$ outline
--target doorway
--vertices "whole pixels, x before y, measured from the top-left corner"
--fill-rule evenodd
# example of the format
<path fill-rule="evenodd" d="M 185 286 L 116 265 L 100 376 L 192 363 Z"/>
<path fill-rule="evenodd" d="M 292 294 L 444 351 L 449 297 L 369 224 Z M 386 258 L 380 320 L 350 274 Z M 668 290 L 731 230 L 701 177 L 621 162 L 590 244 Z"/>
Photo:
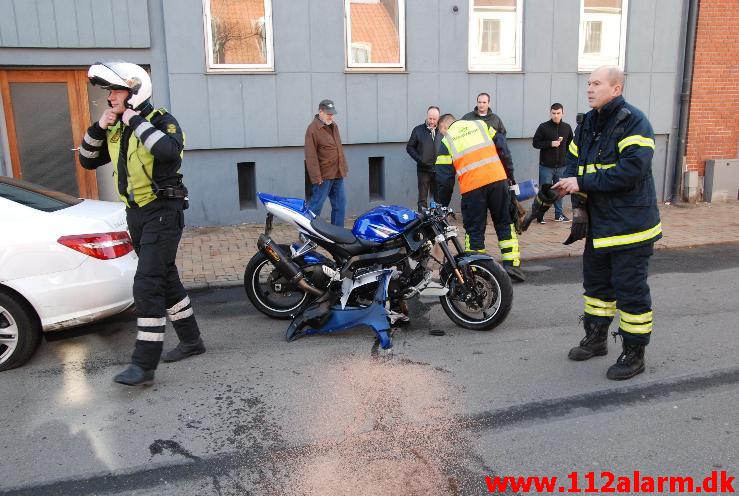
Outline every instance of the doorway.
<path fill-rule="evenodd" d="M 91 121 L 90 117 L 87 70 L 46 70 L 0 69 L 0 87 L 7 129 L 12 176 L 55 190 L 83 198 L 98 199 L 98 188 L 95 171 L 84 170 L 79 163 L 77 149 Z"/>

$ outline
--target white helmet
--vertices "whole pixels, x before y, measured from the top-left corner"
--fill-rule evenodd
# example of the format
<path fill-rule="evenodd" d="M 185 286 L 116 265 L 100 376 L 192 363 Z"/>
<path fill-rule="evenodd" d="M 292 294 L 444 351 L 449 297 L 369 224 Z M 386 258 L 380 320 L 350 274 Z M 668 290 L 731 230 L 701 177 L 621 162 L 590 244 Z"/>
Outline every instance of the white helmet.
<path fill-rule="evenodd" d="M 137 109 L 148 100 L 149 100 L 152 94 L 152 85 L 151 80 L 147 72 L 141 67 L 135 64 L 122 61 L 111 61 L 109 62 L 98 62 L 92 65 L 88 72 L 88 77 L 92 85 L 98 85 L 105 89 L 120 89 L 129 91 L 129 96 L 125 102 L 126 108 Z"/>

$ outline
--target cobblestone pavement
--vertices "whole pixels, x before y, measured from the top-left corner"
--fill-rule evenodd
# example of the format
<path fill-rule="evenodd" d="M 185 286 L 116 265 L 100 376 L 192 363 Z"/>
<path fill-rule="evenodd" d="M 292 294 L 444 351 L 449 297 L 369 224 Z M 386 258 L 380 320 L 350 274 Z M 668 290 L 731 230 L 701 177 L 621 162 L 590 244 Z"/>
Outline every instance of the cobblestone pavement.
<path fill-rule="evenodd" d="M 260 224 L 244 224 L 234 226 L 195 228 L 186 229 L 180 244 L 177 261 L 183 283 L 189 289 L 238 285 L 242 283 L 244 267 L 256 251 L 256 240 L 265 227 Z M 739 201 L 723 203 L 708 203 L 669 205 L 659 206 L 665 236 L 655 244 L 657 249 L 687 247 L 709 244 L 739 242 Z M 568 235 L 571 223 L 554 222 L 552 212 L 547 212 L 545 225 L 533 224 L 528 231 L 519 237 L 523 262 L 542 258 L 580 256 L 583 248 L 582 240 L 567 247 L 561 243 Z M 294 227 L 277 224 L 273 231 L 273 238 L 280 242 L 288 242 L 297 240 Z M 489 222 L 486 234 L 486 247 L 495 256 L 499 256 L 493 225 Z M 461 226 L 461 215 L 458 222 Z"/>

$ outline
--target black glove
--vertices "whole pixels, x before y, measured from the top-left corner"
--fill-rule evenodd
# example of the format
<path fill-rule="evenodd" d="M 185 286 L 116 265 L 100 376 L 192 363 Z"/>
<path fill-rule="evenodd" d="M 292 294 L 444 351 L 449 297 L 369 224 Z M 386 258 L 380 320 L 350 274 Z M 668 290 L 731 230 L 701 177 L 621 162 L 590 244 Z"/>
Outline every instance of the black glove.
<path fill-rule="evenodd" d="M 541 186 L 539 191 L 536 196 L 532 205 L 531 210 L 524 220 L 521 227 L 522 231 L 526 231 L 534 219 L 542 217 L 549 209 L 554 202 L 558 199 L 559 195 L 557 191 L 551 189 L 552 184 L 545 184 Z"/>
<path fill-rule="evenodd" d="M 517 234 L 521 234 L 523 231 L 523 223 L 525 219 L 526 213 L 525 208 L 521 206 L 513 192 L 512 191 L 510 196 L 511 200 L 510 207 L 509 206 L 510 217 L 514 225 Z"/>
<path fill-rule="evenodd" d="M 572 227 L 570 227 L 570 236 L 562 244 L 569 245 L 588 236 L 588 213 L 585 201 L 578 194 L 572 194 Z"/>

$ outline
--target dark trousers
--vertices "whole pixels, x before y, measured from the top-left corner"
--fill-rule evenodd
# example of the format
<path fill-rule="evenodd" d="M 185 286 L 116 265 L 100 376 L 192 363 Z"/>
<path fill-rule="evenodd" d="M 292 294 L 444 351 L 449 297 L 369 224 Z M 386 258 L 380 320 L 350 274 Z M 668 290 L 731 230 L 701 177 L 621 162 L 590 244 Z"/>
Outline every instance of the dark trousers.
<path fill-rule="evenodd" d="M 620 312 L 619 331 L 625 342 L 645 345 L 649 343 L 652 327 L 652 315 L 650 291 L 647 281 L 649 257 L 653 254 L 653 243 L 633 248 L 603 253 L 593 248 L 591 239 L 587 239 L 583 256 L 583 265 L 585 309 L 585 319 L 599 323 L 609 323 L 614 319 L 616 309 Z"/>
<path fill-rule="evenodd" d="M 498 239 L 504 265 L 520 266 L 519 244 L 510 214 L 510 206 L 509 187 L 506 180 L 501 180 L 461 194 L 461 209 L 466 237 L 465 246 L 467 250 L 478 251 L 485 251 L 485 235 L 488 211 L 492 218 Z"/>
<path fill-rule="evenodd" d="M 424 208 L 428 208 L 428 204 L 427 200 L 430 195 L 434 201 L 437 201 L 435 178 L 435 175 L 433 171 L 427 171 L 417 170 L 418 186 L 418 202 L 417 202 L 419 211 Z"/>
<path fill-rule="evenodd" d="M 456 177 L 456 173 L 454 167 L 450 165 L 435 165 L 435 172 L 436 201 L 443 206 L 449 206 L 453 193 Z"/>
<path fill-rule="evenodd" d="M 166 319 L 168 315 L 181 342 L 190 343 L 197 341 L 200 334 L 187 293 L 180 280 L 175 262 L 178 246 L 184 225 L 183 200 L 167 200 L 159 199 L 142 207 L 127 209 L 127 221 L 134 248 L 139 258 L 133 286 L 133 293 L 137 317 L 138 334 L 131 362 L 149 370 L 156 369 L 162 352 Z"/>
<path fill-rule="evenodd" d="M 554 184 L 561 179 L 565 171 L 565 167 L 549 167 L 539 164 L 539 185 L 540 187 L 545 184 Z M 554 201 L 554 211 L 555 219 L 558 218 L 564 214 L 562 197 Z M 544 219 L 542 217 L 538 220 Z"/>

